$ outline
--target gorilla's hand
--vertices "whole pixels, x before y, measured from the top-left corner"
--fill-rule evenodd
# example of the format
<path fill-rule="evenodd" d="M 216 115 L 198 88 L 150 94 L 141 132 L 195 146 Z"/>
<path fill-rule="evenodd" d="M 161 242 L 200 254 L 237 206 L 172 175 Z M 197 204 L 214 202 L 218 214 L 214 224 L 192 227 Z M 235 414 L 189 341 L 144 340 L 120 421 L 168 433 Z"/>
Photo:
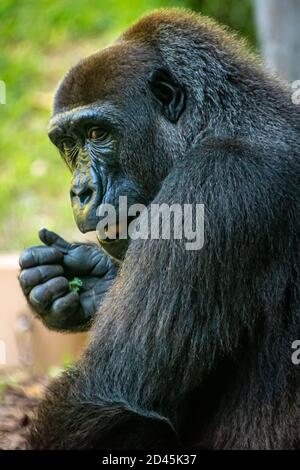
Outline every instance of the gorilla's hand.
<path fill-rule="evenodd" d="M 91 320 L 98 308 L 105 294 L 110 287 L 117 271 L 116 265 L 96 245 L 80 244 L 76 243 L 70 244 L 53 232 L 43 229 L 39 233 L 40 240 L 47 246 L 37 246 L 26 249 L 20 257 L 20 265 L 21 269 L 19 280 L 23 291 L 30 305 L 48 328 L 57 330 L 72 331 L 83 331 L 89 328 Z M 70 290 L 69 282 L 75 277 L 79 277 L 83 284 L 79 291 Z"/>

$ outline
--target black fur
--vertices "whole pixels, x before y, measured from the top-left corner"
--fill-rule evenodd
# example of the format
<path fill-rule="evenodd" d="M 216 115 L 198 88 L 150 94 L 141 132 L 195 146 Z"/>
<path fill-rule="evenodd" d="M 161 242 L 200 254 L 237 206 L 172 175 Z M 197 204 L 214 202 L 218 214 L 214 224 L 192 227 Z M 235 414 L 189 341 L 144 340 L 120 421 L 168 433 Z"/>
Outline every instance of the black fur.
<path fill-rule="evenodd" d="M 168 10 L 154 13 L 140 20 L 107 52 L 94 56 L 71 71 L 62 85 L 56 101 L 56 111 L 96 100 L 99 62 L 115 69 L 114 76 L 105 89 L 123 103 L 122 92 L 127 104 L 128 120 L 133 122 L 138 107 L 155 121 L 148 134 L 131 133 L 127 138 L 134 146 L 136 158 L 130 156 L 130 145 L 123 160 L 125 167 L 148 185 L 150 180 L 161 187 L 152 202 L 205 204 L 205 243 L 202 251 L 185 251 L 184 240 L 139 240 L 131 243 L 122 267 L 97 316 L 90 344 L 79 363 L 51 385 L 31 431 L 29 446 L 34 449 L 149 448 L 183 445 L 209 448 L 294 449 L 300 447 L 299 431 L 300 369 L 291 362 L 291 343 L 300 337 L 300 274 L 299 253 L 300 215 L 300 111 L 292 104 L 289 91 L 265 74 L 252 58 L 247 57 L 233 38 L 212 22 L 188 13 Z M 150 97 L 144 89 L 150 68 L 168 70 L 186 94 L 186 108 L 175 125 L 154 114 Z M 142 155 L 147 154 L 147 141 L 158 146 L 152 148 L 153 161 L 143 161 Z M 132 57 L 145 57 L 145 63 L 133 62 Z M 85 75 L 94 83 L 85 87 Z M 129 97 L 128 82 L 135 89 Z M 153 165 L 160 166 L 160 170 L 152 171 Z M 121 92 L 118 84 L 125 81 Z"/>

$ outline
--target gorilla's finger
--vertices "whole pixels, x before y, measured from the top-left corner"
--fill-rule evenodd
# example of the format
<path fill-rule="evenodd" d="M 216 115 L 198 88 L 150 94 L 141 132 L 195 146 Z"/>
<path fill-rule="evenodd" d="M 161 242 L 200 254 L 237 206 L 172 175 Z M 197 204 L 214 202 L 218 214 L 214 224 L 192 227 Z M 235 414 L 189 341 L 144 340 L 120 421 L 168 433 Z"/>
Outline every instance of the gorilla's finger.
<path fill-rule="evenodd" d="M 62 265 L 41 265 L 43 266 L 34 267 L 26 269 L 21 272 L 19 276 L 19 280 L 24 292 L 27 293 L 34 287 L 47 281 L 52 278 L 57 277 L 62 275 L 64 271 Z"/>
<path fill-rule="evenodd" d="M 60 276 L 52 279 L 42 284 L 37 286 L 32 289 L 29 296 L 29 300 L 33 307 L 40 313 L 44 313 L 48 310 L 51 305 L 53 301 L 69 292 L 69 285 L 68 280 L 64 277 Z"/>
<path fill-rule="evenodd" d="M 63 253 L 67 253 L 71 249 L 72 245 L 66 241 L 61 237 L 59 235 L 52 231 L 50 231 L 45 228 L 44 228 L 39 231 L 39 237 L 42 242 L 46 245 L 56 248 L 58 250 Z"/>
<path fill-rule="evenodd" d="M 21 269 L 29 268 L 40 265 L 45 265 L 50 264 L 61 263 L 63 259 L 63 254 L 58 250 L 53 247 L 38 246 L 34 246 L 24 250 L 19 259 L 19 262 Z"/>
<path fill-rule="evenodd" d="M 66 296 L 61 297 L 54 301 L 51 307 L 51 314 L 56 315 L 54 316 L 63 315 L 68 315 L 74 313 L 77 309 L 79 305 L 80 299 L 79 294 L 76 292 L 72 291 L 65 295 Z"/>

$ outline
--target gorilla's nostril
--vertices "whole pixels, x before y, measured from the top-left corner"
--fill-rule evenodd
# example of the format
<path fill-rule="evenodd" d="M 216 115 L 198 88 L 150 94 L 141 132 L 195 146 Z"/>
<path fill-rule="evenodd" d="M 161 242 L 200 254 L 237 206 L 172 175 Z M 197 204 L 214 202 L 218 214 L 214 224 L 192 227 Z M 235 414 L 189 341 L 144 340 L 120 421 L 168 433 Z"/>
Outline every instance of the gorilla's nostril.
<path fill-rule="evenodd" d="M 82 205 L 86 205 L 90 200 L 92 196 L 93 192 L 92 190 L 88 188 L 85 191 L 78 195 L 80 201 Z"/>
<path fill-rule="evenodd" d="M 77 197 L 82 205 L 84 205 L 88 204 L 88 203 L 92 197 L 93 193 L 92 189 L 88 188 L 87 189 L 79 191 L 72 189 L 70 193 L 72 199 L 76 197 Z"/>

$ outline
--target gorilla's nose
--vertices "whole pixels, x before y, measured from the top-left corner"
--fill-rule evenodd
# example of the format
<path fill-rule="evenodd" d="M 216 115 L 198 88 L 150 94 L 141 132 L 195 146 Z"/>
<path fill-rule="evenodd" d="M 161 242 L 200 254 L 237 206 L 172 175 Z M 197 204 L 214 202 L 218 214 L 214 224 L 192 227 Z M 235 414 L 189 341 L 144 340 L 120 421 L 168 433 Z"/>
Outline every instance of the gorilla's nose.
<path fill-rule="evenodd" d="M 83 206 L 87 205 L 90 201 L 93 195 L 94 190 L 90 188 L 87 181 L 82 181 L 78 182 L 79 181 L 72 183 L 70 194 L 72 202 L 75 198 L 77 198 L 82 206 Z"/>
<path fill-rule="evenodd" d="M 71 199 L 78 198 L 80 202 L 80 204 L 84 206 L 88 204 L 90 201 L 93 195 L 93 190 L 87 186 L 73 186 L 70 193 L 71 195 Z"/>
<path fill-rule="evenodd" d="M 72 177 L 70 192 L 71 202 L 74 217 L 77 225 L 80 231 L 84 233 L 95 230 L 97 225 L 97 208 L 102 198 L 101 187 L 95 179 L 91 179 L 93 175 L 86 175 L 79 172 Z"/>

